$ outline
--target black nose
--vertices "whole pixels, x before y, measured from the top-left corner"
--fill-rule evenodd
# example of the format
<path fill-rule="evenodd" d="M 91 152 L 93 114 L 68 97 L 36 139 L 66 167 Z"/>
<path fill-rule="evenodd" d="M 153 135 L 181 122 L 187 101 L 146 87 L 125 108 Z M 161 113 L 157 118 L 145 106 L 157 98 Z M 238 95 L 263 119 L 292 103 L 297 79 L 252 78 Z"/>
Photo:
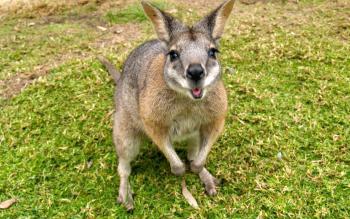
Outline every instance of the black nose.
<path fill-rule="evenodd" d="M 198 81 L 204 77 L 204 70 L 200 64 L 190 64 L 187 70 L 187 72 L 186 77 L 192 80 L 197 82 Z"/>

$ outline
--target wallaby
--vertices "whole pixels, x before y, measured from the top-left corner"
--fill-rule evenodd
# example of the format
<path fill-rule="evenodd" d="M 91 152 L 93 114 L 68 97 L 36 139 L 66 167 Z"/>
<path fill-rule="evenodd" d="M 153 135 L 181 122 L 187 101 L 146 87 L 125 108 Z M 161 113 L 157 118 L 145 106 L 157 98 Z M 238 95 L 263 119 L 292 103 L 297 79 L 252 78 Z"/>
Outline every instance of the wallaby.
<path fill-rule="evenodd" d="M 140 141 L 143 136 L 148 136 L 164 155 L 170 164 L 171 172 L 178 176 L 185 173 L 185 165 L 174 150 L 173 142 L 186 140 L 188 142 L 187 153 L 191 171 L 198 174 L 205 187 L 207 194 L 216 195 L 216 178 L 212 176 L 204 166 L 209 152 L 223 129 L 227 110 L 227 96 L 221 77 L 221 68 L 217 57 L 219 40 L 223 34 L 224 26 L 232 10 L 234 0 L 227 0 L 208 15 L 191 27 L 185 25 L 170 15 L 142 0 L 143 9 L 154 25 L 158 39 L 146 42 L 137 48 L 130 54 L 125 63 L 120 76 L 113 67 L 105 58 L 101 60 L 116 81 L 116 91 L 115 98 L 116 110 L 114 114 L 113 137 L 119 159 L 118 170 L 120 182 L 118 201 L 131 211 L 134 207 L 131 188 L 128 179 L 131 172 L 130 162 L 134 160 L 139 152 Z"/>

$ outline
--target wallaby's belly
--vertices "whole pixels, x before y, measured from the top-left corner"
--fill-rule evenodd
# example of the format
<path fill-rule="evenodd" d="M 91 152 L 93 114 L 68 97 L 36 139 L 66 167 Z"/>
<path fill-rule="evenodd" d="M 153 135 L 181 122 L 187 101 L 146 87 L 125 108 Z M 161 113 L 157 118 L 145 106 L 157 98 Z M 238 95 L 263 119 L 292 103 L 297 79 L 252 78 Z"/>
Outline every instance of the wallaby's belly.
<path fill-rule="evenodd" d="M 182 141 L 192 137 L 196 135 L 198 135 L 201 122 L 200 118 L 198 116 L 188 115 L 182 115 L 174 118 L 172 121 L 171 127 L 169 131 L 170 137 L 172 141 Z"/>

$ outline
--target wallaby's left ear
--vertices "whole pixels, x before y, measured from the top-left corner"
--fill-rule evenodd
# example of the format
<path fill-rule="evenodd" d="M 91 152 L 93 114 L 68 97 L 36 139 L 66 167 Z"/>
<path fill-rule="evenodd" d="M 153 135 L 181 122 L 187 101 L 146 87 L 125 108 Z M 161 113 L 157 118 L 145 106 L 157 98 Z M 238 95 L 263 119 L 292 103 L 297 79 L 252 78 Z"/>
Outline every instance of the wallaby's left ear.
<path fill-rule="evenodd" d="M 234 3 L 235 0 L 228 0 L 223 3 L 216 9 L 209 14 L 196 24 L 194 25 L 193 29 L 197 31 L 204 32 L 208 34 L 215 40 L 216 40 L 220 39 L 222 35 L 224 30 L 225 24 L 231 13 Z"/>

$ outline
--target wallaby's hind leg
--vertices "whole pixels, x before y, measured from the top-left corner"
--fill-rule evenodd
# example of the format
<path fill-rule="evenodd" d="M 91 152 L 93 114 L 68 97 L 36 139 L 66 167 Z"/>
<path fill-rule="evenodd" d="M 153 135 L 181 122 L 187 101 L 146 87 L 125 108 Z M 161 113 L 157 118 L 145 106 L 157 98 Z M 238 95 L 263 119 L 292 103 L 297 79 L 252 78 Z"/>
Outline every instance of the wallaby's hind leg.
<path fill-rule="evenodd" d="M 130 175 L 131 170 L 130 163 L 131 161 L 127 159 L 121 158 L 119 158 L 118 171 L 120 178 L 120 182 L 118 199 L 117 199 L 119 203 L 123 204 L 128 211 L 132 210 L 134 206 L 133 201 L 131 188 L 130 184 L 128 180 L 128 176 Z"/>
<path fill-rule="evenodd" d="M 216 187 L 218 185 L 219 181 L 213 176 L 210 173 L 206 168 L 203 168 L 198 174 L 200 178 L 200 179 L 205 186 L 206 191 L 208 195 L 212 196 L 217 194 Z M 199 135 L 197 135 L 189 139 L 188 144 L 188 148 L 187 157 L 189 161 L 193 161 L 197 156 L 199 151 L 200 144 L 200 140 Z"/>
<path fill-rule="evenodd" d="M 135 159 L 139 151 L 140 139 L 136 132 L 129 130 L 121 129 L 115 126 L 113 132 L 114 136 L 114 140 L 117 151 L 118 157 L 118 171 L 120 178 L 119 194 L 118 198 L 118 202 L 124 205 L 127 210 L 130 211 L 134 208 L 134 205 L 132 195 L 132 190 L 128 178 L 131 172 L 131 167 L 130 163 Z"/>
<path fill-rule="evenodd" d="M 199 173 L 199 176 L 202 182 L 204 183 L 206 191 L 208 195 L 213 196 L 217 194 L 216 187 L 219 183 L 219 180 L 217 179 L 213 176 L 210 173 L 206 168 L 202 168 L 204 169 Z"/>

